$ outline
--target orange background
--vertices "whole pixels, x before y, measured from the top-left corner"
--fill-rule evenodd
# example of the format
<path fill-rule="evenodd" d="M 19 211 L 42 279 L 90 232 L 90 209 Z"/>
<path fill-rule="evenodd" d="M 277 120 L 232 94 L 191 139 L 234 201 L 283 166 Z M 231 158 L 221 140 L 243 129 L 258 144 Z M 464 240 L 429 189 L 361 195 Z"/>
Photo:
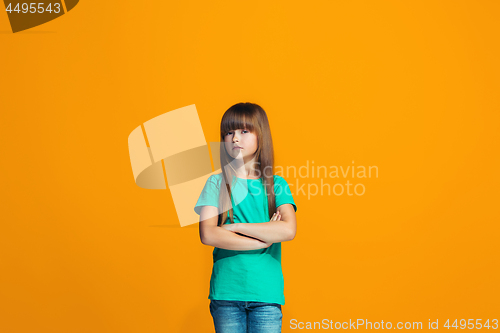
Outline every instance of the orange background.
<path fill-rule="evenodd" d="M 278 165 L 298 167 L 310 163 L 329 166 L 369 165 L 379 167 L 379 177 L 362 180 L 367 192 L 362 196 L 296 196 L 298 226 L 296 239 L 282 244 L 286 303 L 283 307 L 283 332 L 289 332 L 292 318 L 302 322 L 331 320 L 422 321 L 426 330 L 428 320 L 465 319 L 499 319 L 499 192 L 500 74 L 498 41 L 500 6 L 497 1 L 354 1 L 271 2 L 267 1 L 164 1 L 148 2 L 83 0 L 67 15 L 32 29 L 12 35 L 6 13 L 0 13 L 1 67 L 1 217 L 0 332 L 213 332 L 208 296 L 213 248 L 201 244 L 196 224 L 180 229 L 169 190 L 144 190 L 134 183 L 127 147 L 128 134 L 143 122 L 166 112 L 195 103 L 208 141 L 217 141 L 221 114 L 235 102 L 259 103 L 269 114 Z M 331 185 L 346 179 L 329 179 Z M 302 181 L 319 184 L 317 178 Z"/>

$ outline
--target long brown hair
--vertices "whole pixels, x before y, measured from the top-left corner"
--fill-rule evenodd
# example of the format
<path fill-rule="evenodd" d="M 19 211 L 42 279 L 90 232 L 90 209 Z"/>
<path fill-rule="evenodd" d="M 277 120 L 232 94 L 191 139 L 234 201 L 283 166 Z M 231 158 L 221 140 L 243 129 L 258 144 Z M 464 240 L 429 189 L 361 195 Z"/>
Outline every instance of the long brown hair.
<path fill-rule="evenodd" d="M 232 195 L 231 190 L 234 170 L 225 167 L 231 162 L 232 158 L 226 150 L 224 142 L 225 133 L 239 129 L 246 129 L 253 133 L 257 136 L 258 147 L 255 154 L 255 159 L 258 164 L 258 169 L 260 172 L 260 178 L 263 184 L 268 203 L 269 219 L 276 212 L 274 186 L 274 151 L 271 133 L 267 115 L 261 106 L 251 103 L 239 103 L 230 107 L 224 114 L 221 121 L 220 130 L 221 143 L 220 148 L 220 163 L 222 171 L 222 178 L 221 187 L 225 185 L 227 192 L 221 189 L 219 197 L 219 211 L 218 226 L 224 225 L 228 217 L 226 212 L 229 211 L 229 216 L 231 223 L 234 223 L 233 212 L 230 199 Z"/>

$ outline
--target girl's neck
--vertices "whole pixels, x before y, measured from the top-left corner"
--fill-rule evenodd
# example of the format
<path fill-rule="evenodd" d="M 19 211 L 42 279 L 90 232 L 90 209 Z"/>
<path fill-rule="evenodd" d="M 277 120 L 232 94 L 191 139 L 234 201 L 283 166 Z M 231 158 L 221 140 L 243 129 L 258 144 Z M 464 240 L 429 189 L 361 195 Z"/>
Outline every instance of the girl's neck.
<path fill-rule="evenodd" d="M 244 165 L 243 163 L 238 167 L 235 169 L 236 175 L 236 177 L 244 179 L 258 179 L 260 178 L 257 171 L 259 171 L 254 168 L 255 162 L 255 157 L 248 161 L 244 161 Z"/>

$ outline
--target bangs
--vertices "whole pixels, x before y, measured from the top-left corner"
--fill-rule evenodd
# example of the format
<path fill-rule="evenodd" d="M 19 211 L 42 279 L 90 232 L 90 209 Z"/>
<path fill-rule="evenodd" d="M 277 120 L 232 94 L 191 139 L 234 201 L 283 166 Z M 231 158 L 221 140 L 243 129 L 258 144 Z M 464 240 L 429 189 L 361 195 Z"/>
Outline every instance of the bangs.
<path fill-rule="evenodd" d="M 248 112 L 231 112 L 227 114 L 222 120 L 221 125 L 221 135 L 224 136 L 227 132 L 232 131 L 239 129 L 245 129 L 251 131 L 249 132 L 254 132 L 255 129 L 252 120 L 252 115 Z"/>

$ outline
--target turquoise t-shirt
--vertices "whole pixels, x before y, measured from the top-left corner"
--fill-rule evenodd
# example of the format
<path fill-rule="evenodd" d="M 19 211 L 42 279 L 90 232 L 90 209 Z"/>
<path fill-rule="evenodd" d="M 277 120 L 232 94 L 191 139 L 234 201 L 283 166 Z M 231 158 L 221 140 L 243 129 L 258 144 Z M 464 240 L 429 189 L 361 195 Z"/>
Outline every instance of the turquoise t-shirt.
<path fill-rule="evenodd" d="M 210 283 L 210 289 L 208 299 L 265 302 L 285 305 L 284 290 L 284 282 L 281 264 L 281 243 L 275 243 L 264 249 L 241 251 L 228 250 L 215 247 L 213 253 L 213 268 Z M 233 217 L 235 223 L 264 223 L 269 221 L 269 214 L 267 198 L 265 194 L 265 190 L 261 179 L 244 179 L 232 176 L 236 181 L 232 188 L 233 199 L 232 197 Z M 222 174 L 220 173 L 209 177 L 197 202 L 194 209 L 198 215 L 201 211 L 201 206 L 211 206 L 218 207 L 220 186 L 222 182 Z M 297 209 L 287 182 L 280 176 L 274 174 L 274 186 L 276 207 L 285 204 L 292 204 L 296 212 Z M 231 223 L 228 217 L 226 224 Z"/>

